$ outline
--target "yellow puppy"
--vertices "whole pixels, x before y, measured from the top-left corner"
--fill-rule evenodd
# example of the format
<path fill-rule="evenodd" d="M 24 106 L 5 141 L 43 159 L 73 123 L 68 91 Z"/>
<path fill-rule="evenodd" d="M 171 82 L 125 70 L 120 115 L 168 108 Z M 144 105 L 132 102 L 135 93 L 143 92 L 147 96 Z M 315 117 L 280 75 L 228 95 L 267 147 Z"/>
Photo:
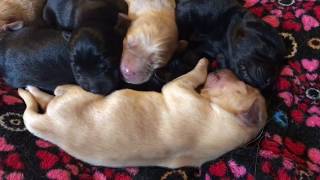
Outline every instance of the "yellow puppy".
<path fill-rule="evenodd" d="M 124 46 L 121 63 L 121 71 L 125 81 L 134 84 L 140 84 L 148 81 L 155 69 L 162 67 L 169 61 L 178 46 L 178 37 L 177 26 L 175 20 L 175 0 L 126 0 L 129 7 L 129 17 L 132 21 L 123 44 Z"/>
<path fill-rule="evenodd" d="M 36 22 L 40 20 L 41 19 L 42 11 L 45 1 L 46 0 L 0 0 L 0 31 L 6 30 L 9 29 L 13 30 L 17 30 L 21 28 L 25 25 L 31 24 Z"/>
<path fill-rule="evenodd" d="M 30 86 L 27 91 L 19 89 L 19 94 L 26 103 L 27 107 L 23 116 L 25 125 L 30 132 L 39 137 L 54 143 L 70 154 L 79 159 L 94 165 L 115 167 L 130 166 L 162 166 L 172 168 L 177 168 L 183 166 L 200 166 L 203 162 L 214 159 L 250 141 L 266 123 L 267 114 L 264 99 L 257 90 L 238 80 L 229 70 L 207 75 L 208 60 L 200 60 L 195 69 L 164 86 L 162 93 L 134 91 L 126 89 L 117 91 L 105 97 L 87 92 L 77 86 L 68 85 L 57 87 L 54 97 Z M 199 93 L 195 89 L 204 83 Z M 45 113 L 39 113 L 39 106 Z"/>

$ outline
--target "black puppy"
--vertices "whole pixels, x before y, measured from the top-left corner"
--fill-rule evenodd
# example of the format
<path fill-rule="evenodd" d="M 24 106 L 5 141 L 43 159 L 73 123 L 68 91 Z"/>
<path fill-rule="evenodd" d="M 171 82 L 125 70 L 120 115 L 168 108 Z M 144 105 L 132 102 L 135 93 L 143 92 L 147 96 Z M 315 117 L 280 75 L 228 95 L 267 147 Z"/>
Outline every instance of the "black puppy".
<path fill-rule="evenodd" d="M 127 13 L 127 5 L 124 1 L 104 0 L 48 0 L 45 6 L 43 14 L 44 20 L 50 25 L 56 28 L 65 30 L 72 31 L 69 46 L 71 52 L 70 55 L 72 69 L 77 78 L 77 82 L 82 85 L 86 89 L 96 93 L 110 92 L 114 87 L 118 87 L 120 74 L 118 72 L 122 49 L 122 42 L 129 22 L 122 13 Z"/>
<path fill-rule="evenodd" d="M 101 94 L 106 92 L 110 92 L 114 89 L 119 87 L 120 80 L 121 78 L 119 69 L 121 53 L 122 49 L 122 39 L 120 34 L 116 33 L 114 29 L 107 26 L 99 25 L 95 25 L 88 27 L 82 27 L 74 31 L 73 36 L 69 43 L 70 49 L 71 68 L 75 76 L 78 83 L 82 85 L 83 88 L 91 91 L 92 92 Z"/>
<path fill-rule="evenodd" d="M 68 34 L 61 31 L 50 29 L 41 29 L 31 27 L 12 32 L 7 32 L 0 41 L 0 72 L 6 82 L 10 85 L 16 88 L 25 87 L 28 85 L 32 85 L 47 91 L 52 92 L 58 85 L 79 83 L 79 85 L 88 90 L 93 92 L 104 93 L 102 94 L 108 93 L 117 88 L 117 84 L 113 82 L 113 76 L 106 75 L 104 79 L 96 78 L 96 74 L 92 75 L 81 71 L 72 71 L 72 65 L 74 62 L 70 60 L 70 52 L 68 46 Z M 104 68 L 100 69 L 96 67 L 96 73 L 100 75 L 105 73 Z M 86 82 L 90 82 L 90 88 L 82 81 L 83 77 L 86 77 Z M 75 68 L 86 66 L 83 63 Z M 93 47 L 93 53 L 95 47 Z"/>
<path fill-rule="evenodd" d="M 176 11 L 178 28 L 181 33 L 181 38 L 185 39 L 189 41 L 189 46 L 181 60 L 189 66 L 194 66 L 201 57 L 206 57 L 209 59 L 217 59 L 222 68 L 228 68 L 232 70 L 237 74 L 239 78 L 247 83 L 263 90 L 271 86 L 278 75 L 280 69 L 284 64 L 284 58 L 285 48 L 284 43 L 276 31 L 270 26 L 245 9 L 235 0 L 179 0 Z"/>
<path fill-rule="evenodd" d="M 119 19 L 119 14 L 122 13 L 127 14 L 128 10 L 128 6 L 124 0 L 47 0 L 46 4 L 43 11 L 43 19 L 48 25 L 62 29 L 71 31 L 82 26 L 87 26 L 88 24 L 95 23 L 99 22 L 105 25 L 114 27 L 117 23 Z"/>

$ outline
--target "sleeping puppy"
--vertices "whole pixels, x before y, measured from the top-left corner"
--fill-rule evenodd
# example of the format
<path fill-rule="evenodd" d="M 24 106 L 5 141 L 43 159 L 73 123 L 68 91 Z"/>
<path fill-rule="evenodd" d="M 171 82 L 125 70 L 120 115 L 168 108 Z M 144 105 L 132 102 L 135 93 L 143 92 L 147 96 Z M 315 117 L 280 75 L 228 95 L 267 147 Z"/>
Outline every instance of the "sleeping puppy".
<path fill-rule="evenodd" d="M 46 0 L 1 0 L 0 3 L 0 31 L 12 30 L 16 30 L 20 29 L 25 25 L 36 24 L 40 22 L 41 21 L 41 17 L 42 11 L 45 1 Z"/>
<path fill-rule="evenodd" d="M 108 93 L 118 87 L 120 78 L 119 67 L 122 49 L 123 34 L 126 30 L 119 29 L 118 25 L 121 24 L 123 19 L 127 20 L 120 14 L 126 11 L 126 4 L 124 1 L 102 0 L 71 0 L 67 1 L 63 0 L 48 0 L 44 10 L 44 19 L 48 24 L 61 29 L 72 31 L 69 46 L 71 52 L 70 55 L 72 69 L 76 77 L 77 82 L 85 89 L 100 94 Z"/>
<path fill-rule="evenodd" d="M 242 7 L 236 0 L 227 0 L 223 1 L 217 0 L 180 0 L 177 6 L 177 20 L 181 34 L 181 37 L 189 41 L 189 46 L 184 56 L 182 61 L 190 64 L 193 66 L 196 64 L 199 57 L 206 57 L 210 59 L 217 59 L 222 68 L 229 68 L 242 80 L 249 84 L 262 90 L 266 89 L 272 85 L 279 73 L 280 69 L 284 64 L 285 45 L 278 33 L 270 26 L 255 16 L 250 12 Z"/>
<path fill-rule="evenodd" d="M 96 24 L 95 26 L 82 27 L 74 31 L 72 39 L 71 38 L 69 46 L 70 48 L 70 53 L 71 67 L 76 79 L 77 83 L 81 85 L 84 89 L 89 90 L 94 93 L 102 94 L 106 94 L 114 90 L 120 86 L 120 81 L 121 77 L 119 69 L 121 55 L 122 49 L 122 41 L 123 39 L 119 33 L 115 32 L 115 30 L 111 27 Z"/>
<path fill-rule="evenodd" d="M 207 74 L 208 60 L 202 59 L 192 71 L 178 78 L 164 86 L 161 93 L 136 91 L 127 89 L 117 91 L 106 97 L 87 92 L 77 86 L 67 85 L 58 87 L 55 91 L 55 96 L 49 95 L 33 87 L 28 87 L 28 92 L 19 88 L 19 95 L 25 100 L 27 107 L 23 116 L 26 127 L 30 132 L 39 137 L 54 143 L 75 157 L 94 165 L 115 167 L 132 166 L 162 166 L 172 168 L 176 168 L 184 166 L 200 166 L 203 162 L 214 159 L 250 141 L 266 123 L 267 116 L 264 98 L 260 95 L 259 91 L 238 80 L 230 71 L 226 70 L 221 71 L 216 74 Z M 40 108 L 44 110 L 44 114 L 39 114 Z M 200 86 L 200 92 L 195 90 Z"/>
<path fill-rule="evenodd" d="M 91 24 L 102 23 L 108 26 L 114 27 L 123 16 L 120 15 L 120 13 L 127 13 L 127 4 L 122 0 L 47 0 L 43 12 L 43 18 L 46 23 L 51 26 L 56 27 L 60 29 L 67 30 L 71 31 L 78 28 L 82 26 L 88 26 Z"/>
<path fill-rule="evenodd" d="M 147 1 L 141 0 L 127 0 L 129 7 L 129 18 L 132 22 L 129 28 L 126 36 L 123 42 L 123 50 L 121 64 L 121 72 L 125 81 L 132 84 L 141 84 L 149 80 L 155 70 L 166 65 L 174 53 L 178 46 L 178 34 L 175 19 L 175 0 L 151 0 Z"/>
<path fill-rule="evenodd" d="M 28 85 L 36 86 L 44 90 L 51 92 L 59 85 L 68 84 L 75 84 L 77 83 L 84 88 L 95 93 L 108 93 L 116 88 L 113 82 L 113 76 L 109 77 L 106 73 L 106 68 L 99 68 L 100 63 L 90 61 L 90 64 L 83 64 L 79 63 L 75 65 L 74 59 L 70 60 L 70 52 L 68 48 L 68 41 L 69 34 L 52 29 L 43 29 L 31 27 L 27 27 L 18 31 L 12 32 L 7 32 L 0 41 L 0 73 L 8 84 L 16 88 L 25 87 Z M 89 43 L 83 42 L 83 44 L 78 43 L 75 47 L 80 48 L 83 46 L 89 46 L 94 53 L 96 46 L 93 46 Z M 88 69 L 90 68 L 94 68 L 96 74 L 91 74 L 84 71 L 78 71 L 75 69 Z M 102 75 L 107 78 L 101 79 Z M 88 38 L 88 42 L 92 39 Z"/>

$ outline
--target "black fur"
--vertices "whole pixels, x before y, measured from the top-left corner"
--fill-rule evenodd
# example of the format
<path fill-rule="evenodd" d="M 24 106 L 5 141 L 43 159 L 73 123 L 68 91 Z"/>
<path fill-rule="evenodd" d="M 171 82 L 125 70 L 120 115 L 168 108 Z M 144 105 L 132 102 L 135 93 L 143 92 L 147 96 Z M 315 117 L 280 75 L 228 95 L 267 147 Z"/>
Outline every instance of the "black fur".
<path fill-rule="evenodd" d="M 118 88 L 120 81 L 120 74 L 119 70 L 122 46 L 122 40 L 121 36 L 114 31 L 114 29 L 106 27 L 94 27 L 82 27 L 74 32 L 73 38 L 70 43 L 71 55 L 71 66 L 77 81 L 84 89 L 92 91 L 92 92 L 102 94 L 106 92 L 110 92 Z"/>
<path fill-rule="evenodd" d="M 242 80 L 253 86 L 263 90 L 268 88 L 272 85 L 279 73 L 280 69 L 284 64 L 285 45 L 278 33 L 270 26 L 245 9 L 235 0 L 179 0 L 177 7 L 177 23 L 182 38 L 189 41 L 189 46 L 185 54 L 182 58 L 182 62 L 187 62 L 188 66 L 193 67 L 201 57 L 206 57 L 210 59 L 217 59 L 222 68 L 229 68 Z"/>
<path fill-rule="evenodd" d="M 48 25 L 62 29 L 71 31 L 82 26 L 87 26 L 93 23 L 99 22 L 104 24 L 108 26 L 115 26 L 118 20 L 118 14 L 119 12 L 127 14 L 128 8 L 126 3 L 122 0 L 48 0 L 44 8 L 43 13 L 43 19 Z"/>
<path fill-rule="evenodd" d="M 119 78 L 118 71 L 113 68 L 115 64 L 109 59 L 102 61 L 95 62 L 96 59 L 86 59 L 87 55 L 99 56 L 96 51 L 98 47 L 94 41 L 99 41 L 101 37 L 98 36 L 97 39 L 91 39 L 91 36 L 80 37 L 85 33 L 80 33 L 80 36 L 76 36 L 74 44 L 74 49 L 70 52 L 68 45 L 68 34 L 61 31 L 50 29 L 39 29 L 30 27 L 17 31 L 7 33 L 0 42 L 0 71 L 6 82 L 13 87 L 18 88 L 25 87 L 28 85 L 32 85 L 47 91 L 52 92 L 58 85 L 69 84 L 78 84 L 85 89 L 95 93 L 103 94 L 107 94 L 119 87 Z M 118 52 L 111 48 L 110 51 L 104 54 L 107 55 Z M 77 51 L 82 51 L 82 46 L 86 50 L 79 55 Z M 82 58 L 75 58 L 76 54 Z M 82 31 L 87 31 L 83 29 Z"/>
<path fill-rule="evenodd" d="M 127 4 L 122 0 L 117 1 L 111 0 L 48 0 L 43 13 L 44 20 L 50 25 L 56 28 L 65 30 L 72 31 L 71 39 L 69 44 L 70 52 L 71 66 L 77 81 L 85 89 L 99 94 L 108 93 L 118 87 L 120 79 L 119 66 L 122 50 L 122 42 L 124 37 L 123 30 L 118 28 L 117 26 L 120 21 L 119 17 L 119 13 L 127 13 Z"/>
<path fill-rule="evenodd" d="M 69 52 L 67 46 L 67 40 L 65 39 L 62 31 L 58 31 L 51 29 L 37 29 L 29 27 L 31 28 L 24 28 L 18 31 L 12 32 L 7 32 L 0 41 L 0 72 L 4 78 L 5 82 L 13 87 L 18 88 L 26 87 L 28 85 L 32 85 L 40 88 L 44 90 L 52 92 L 57 85 L 68 84 L 75 82 L 73 74 L 70 67 Z"/>

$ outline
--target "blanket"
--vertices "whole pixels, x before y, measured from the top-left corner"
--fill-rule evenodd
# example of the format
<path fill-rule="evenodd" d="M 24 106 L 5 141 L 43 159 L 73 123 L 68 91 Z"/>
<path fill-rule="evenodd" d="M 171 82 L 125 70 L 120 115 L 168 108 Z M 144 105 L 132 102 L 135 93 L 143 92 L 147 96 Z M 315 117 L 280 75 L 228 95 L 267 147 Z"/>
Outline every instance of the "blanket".
<path fill-rule="evenodd" d="M 74 179 L 119 180 L 146 179 L 172 180 L 203 179 L 207 180 L 216 179 L 278 179 L 282 180 L 297 179 L 320 179 L 320 72 L 320 0 L 242 0 L 243 6 L 247 8 L 279 31 L 285 42 L 288 50 L 286 55 L 287 63 L 277 81 L 275 93 L 272 98 L 279 99 L 270 105 L 269 123 L 261 133 L 255 142 L 228 153 L 222 157 L 213 161 L 207 162 L 200 167 L 192 168 L 169 169 L 154 167 L 145 167 L 111 168 L 91 166 L 72 157 L 54 145 L 31 135 L 26 129 L 23 123 L 22 114 L 25 107 L 16 90 L 9 87 L 0 79 L 0 179 L 17 180 L 47 179 L 64 180 Z"/>

